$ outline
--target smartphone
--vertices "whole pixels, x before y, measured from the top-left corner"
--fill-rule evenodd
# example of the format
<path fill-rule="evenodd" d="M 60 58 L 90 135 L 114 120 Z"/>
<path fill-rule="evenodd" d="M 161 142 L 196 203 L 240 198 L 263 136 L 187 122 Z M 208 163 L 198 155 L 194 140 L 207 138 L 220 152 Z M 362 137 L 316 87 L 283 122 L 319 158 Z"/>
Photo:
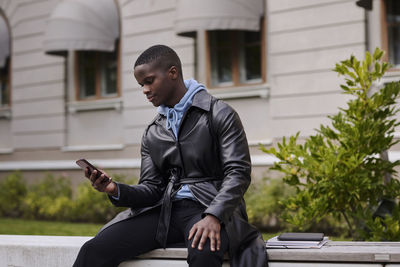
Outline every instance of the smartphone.
<path fill-rule="evenodd" d="M 87 168 L 89 169 L 89 176 L 95 169 L 97 172 L 97 179 L 102 173 L 102 172 L 89 162 L 85 159 L 80 159 L 76 161 L 76 164 L 84 170 Z M 110 178 L 106 176 L 109 180 Z"/>

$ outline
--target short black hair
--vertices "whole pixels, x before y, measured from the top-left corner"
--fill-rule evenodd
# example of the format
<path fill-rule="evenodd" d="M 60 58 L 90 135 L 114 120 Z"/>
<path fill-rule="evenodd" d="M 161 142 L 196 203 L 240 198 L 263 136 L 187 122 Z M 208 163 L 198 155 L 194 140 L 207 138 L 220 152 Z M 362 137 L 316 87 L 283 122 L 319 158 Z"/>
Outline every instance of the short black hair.
<path fill-rule="evenodd" d="M 176 66 L 181 76 L 182 76 L 182 71 L 181 62 L 179 57 L 175 51 L 171 48 L 165 45 L 154 45 L 144 51 L 137 59 L 135 63 L 134 68 L 140 65 L 152 63 L 155 63 L 159 66 L 166 70 L 168 70 L 172 66 Z"/>

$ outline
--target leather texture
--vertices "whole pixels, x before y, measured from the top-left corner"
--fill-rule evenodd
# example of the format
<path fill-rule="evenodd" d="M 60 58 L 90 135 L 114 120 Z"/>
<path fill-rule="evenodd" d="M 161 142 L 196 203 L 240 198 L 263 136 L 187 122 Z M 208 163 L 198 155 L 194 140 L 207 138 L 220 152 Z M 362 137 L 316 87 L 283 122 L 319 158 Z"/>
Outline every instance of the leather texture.
<path fill-rule="evenodd" d="M 120 197 L 118 201 L 112 198 L 109 199 L 114 205 L 132 208 L 119 214 L 102 228 L 104 229 L 117 222 L 131 217 L 162 204 L 168 183 L 171 188 L 171 171 L 177 172 L 178 179 L 189 181 L 199 179 L 198 183 L 192 182 L 187 185 L 195 198 L 206 207 L 204 214 L 211 214 L 217 217 L 226 228 L 229 238 L 229 251 L 232 267 L 263 267 L 267 265 L 265 245 L 259 232 L 253 227 L 248 222 L 243 196 L 251 181 L 251 164 L 248 144 L 244 130 L 239 117 L 235 111 L 223 101 L 214 98 L 204 90 L 197 93 L 194 97 L 192 105 L 182 119 L 177 140 L 172 131 L 166 129 L 166 118 L 159 114 L 147 127 L 142 139 L 141 150 L 141 172 L 139 184 L 131 186 L 119 183 Z M 181 184 L 174 181 L 174 185 L 170 190 L 172 196 L 178 191 Z M 214 177 L 213 181 L 204 181 L 204 177 Z M 212 140 L 214 135 L 219 140 Z M 208 114 L 212 105 L 212 113 Z"/>

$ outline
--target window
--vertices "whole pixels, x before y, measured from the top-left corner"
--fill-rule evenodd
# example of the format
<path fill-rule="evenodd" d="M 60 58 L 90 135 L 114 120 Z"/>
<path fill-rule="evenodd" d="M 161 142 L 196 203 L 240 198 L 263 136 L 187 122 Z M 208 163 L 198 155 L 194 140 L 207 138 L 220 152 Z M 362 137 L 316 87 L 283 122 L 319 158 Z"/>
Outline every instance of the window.
<path fill-rule="evenodd" d="M 118 82 L 118 54 L 116 51 L 112 52 L 84 51 L 78 51 L 76 54 L 76 77 L 76 87 L 77 89 L 76 96 L 78 100 L 88 100 L 106 98 L 115 97 L 119 95 Z"/>
<path fill-rule="evenodd" d="M 387 52 L 387 60 L 396 67 L 400 67 L 400 1 L 396 0 L 384 0 L 382 6 L 383 18 L 382 29 L 383 43 L 383 47 Z"/>
<path fill-rule="evenodd" d="M 0 7 L 0 109 L 5 108 L 10 106 L 11 99 L 10 78 L 10 69 L 11 59 L 10 54 L 11 41 L 10 37 L 11 37 L 9 24 L 7 19 L 2 9 Z"/>
<path fill-rule="evenodd" d="M 0 68 L 0 108 L 3 107 L 8 107 L 10 104 L 10 92 L 9 65 L 9 58 L 8 58 L 4 67 Z"/>
<path fill-rule="evenodd" d="M 263 60 L 264 56 L 263 39 L 262 31 L 254 32 L 255 31 L 220 30 L 215 31 L 209 31 L 207 37 L 209 73 L 208 76 L 208 85 L 211 87 L 219 87 L 236 86 L 248 84 L 262 83 L 264 80 Z"/>

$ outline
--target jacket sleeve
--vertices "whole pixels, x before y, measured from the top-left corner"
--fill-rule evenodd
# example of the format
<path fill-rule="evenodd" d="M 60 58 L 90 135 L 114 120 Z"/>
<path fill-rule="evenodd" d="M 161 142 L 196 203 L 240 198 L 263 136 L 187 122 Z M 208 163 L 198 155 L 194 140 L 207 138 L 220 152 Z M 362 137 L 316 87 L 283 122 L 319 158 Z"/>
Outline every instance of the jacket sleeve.
<path fill-rule="evenodd" d="M 251 181 L 251 165 L 249 149 L 246 136 L 242 124 L 238 115 L 230 106 L 221 101 L 216 101 L 213 109 L 213 121 L 211 127 L 214 127 L 215 132 L 218 139 L 220 164 L 223 170 L 223 181 L 220 190 L 204 213 L 213 215 L 220 219 L 223 223 L 227 223 L 230 219 L 234 211 L 239 205 Z"/>
<path fill-rule="evenodd" d="M 110 201 L 116 206 L 139 208 L 150 206 L 156 204 L 161 198 L 166 186 L 165 180 L 159 170 L 154 163 L 150 155 L 148 145 L 148 141 L 146 137 L 146 131 L 142 139 L 141 150 L 141 168 L 139 184 L 137 185 L 130 185 L 119 183 L 120 196 L 118 200 L 111 197 L 109 197 Z"/>

